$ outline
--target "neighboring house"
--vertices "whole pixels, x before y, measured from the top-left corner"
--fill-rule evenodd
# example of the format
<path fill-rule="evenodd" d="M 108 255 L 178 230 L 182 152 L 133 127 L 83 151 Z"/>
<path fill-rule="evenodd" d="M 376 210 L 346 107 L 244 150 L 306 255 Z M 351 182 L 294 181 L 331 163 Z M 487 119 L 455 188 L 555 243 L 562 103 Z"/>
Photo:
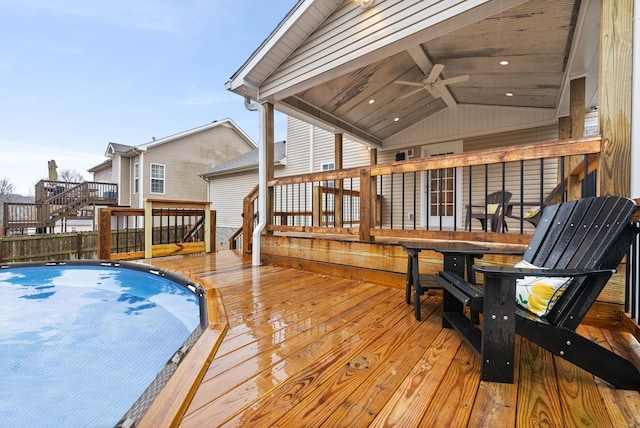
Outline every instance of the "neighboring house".
<path fill-rule="evenodd" d="M 90 169 L 95 181 L 117 183 L 119 189 L 118 206 L 142 207 L 146 199 L 207 201 L 207 184 L 198 173 L 224 163 L 256 148 L 255 143 L 229 118 L 196 128 L 136 146 L 109 143 L 105 154 L 109 159 Z"/>
<path fill-rule="evenodd" d="M 211 203 L 212 210 L 216 210 L 216 230 L 217 248 L 228 248 L 228 238 L 242 226 L 243 199 L 258 184 L 258 148 L 253 150 L 212 168 L 200 175 L 208 184 L 208 199 Z M 287 149 L 285 141 L 275 143 L 274 150 L 274 160 L 277 174 L 286 169 L 287 161 Z"/>

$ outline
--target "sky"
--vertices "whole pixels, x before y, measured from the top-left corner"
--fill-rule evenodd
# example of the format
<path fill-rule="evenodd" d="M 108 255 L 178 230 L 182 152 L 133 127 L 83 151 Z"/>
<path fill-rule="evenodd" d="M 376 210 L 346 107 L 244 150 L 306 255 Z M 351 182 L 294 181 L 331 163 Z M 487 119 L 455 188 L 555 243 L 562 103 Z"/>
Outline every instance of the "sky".
<path fill-rule="evenodd" d="M 93 178 L 86 170 L 106 160 L 105 152 L 109 142 L 135 146 L 230 117 L 256 142 L 258 137 L 258 113 L 246 110 L 241 97 L 226 90 L 224 85 L 266 38 L 295 4 L 293 0 L 0 0 L 0 179 L 7 178 L 18 194 L 33 195 L 36 182 L 48 177 L 48 160 L 55 159 L 59 172 L 66 169 L 80 172 L 88 181 Z M 285 139 L 284 117 L 279 117 L 276 126 L 276 141 Z"/>

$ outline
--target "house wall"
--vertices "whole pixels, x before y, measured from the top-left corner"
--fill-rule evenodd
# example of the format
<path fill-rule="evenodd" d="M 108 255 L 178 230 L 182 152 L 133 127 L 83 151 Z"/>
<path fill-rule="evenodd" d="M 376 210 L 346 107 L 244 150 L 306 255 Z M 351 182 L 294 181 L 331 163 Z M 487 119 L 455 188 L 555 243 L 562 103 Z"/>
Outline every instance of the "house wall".
<path fill-rule="evenodd" d="M 220 249 L 224 248 L 228 248 L 228 238 L 242 226 L 243 200 L 258 183 L 258 172 L 256 168 L 252 170 L 232 174 L 217 176 L 209 182 L 209 196 L 211 204 L 211 209 L 216 211 L 216 248 Z"/>
<path fill-rule="evenodd" d="M 119 197 L 118 200 L 120 205 L 124 205 L 126 206 L 131 205 L 132 177 L 132 172 L 131 159 L 126 157 L 121 157 L 121 165 L 120 180 L 118 184 Z"/>
<path fill-rule="evenodd" d="M 151 144 L 144 155 L 144 178 L 141 183 L 145 198 L 197 200 L 204 201 L 207 197 L 207 184 L 198 174 L 249 151 L 253 148 L 231 128 L 220 126 L 171 141 L 155 145 Z M 161 164 L 165 166 L 165 188 L 163 194 L 151 193 L 151 164 Z"/>
<path fill-rule="evenodd" d="M 301 174 L 321 171 L 322 165 L 328 163 L 335 163 L 335 135 L 332 133 L 288 115 L 287 124 L 287 167 L 279 172 L 280 176 Z M 364 146 L 351 140 L 346 135 L 343 141 L 343 168 L 349 168 L 369 165 L 369 150 Z M 312 138 L 314 145 L 309 145 Z"/>
<path fill-rule="evenodd" d="M 423 193 L 426 186 L 424 174 L 419 173 L 379 177 L 377 184 L 377 193 L 382 196 L 381 213 L 384 224 L 389 227 L 392 221 L 394 228 L 413 228 L 414 224 L 418 227 L 422 226 Z M 288 162 L 287 167 L 278 172 L 277 176 L 293 175 L 311 172 L 309 164 L 313 163 L 313 172 L 320 171 L 323 163 L 334 162 L 334 134 L 289 116 L 287 138 Z M 511 145 L 524 144 L 558 139 L 558 126 L 553 124 L 470 137 L 461 138 L 463 151 L 483 150 Z M 421 157 L 423 147 L 446 141 L 432 139 L 423 127 L 419 126 L 404 134 L 411 144 L 378 152 L 378 164 L 393 163 L 397 152 L 412 148 L 415 159 Z M 281 206 L 290 210 L 306 209 L 311 211 L 311 184 L 302 189 L 292 186 L 275 195 L 276 211 Z M 369 164 L 369 151 L 362 145 L 345 139 L 343 145 L 344 168 L 350 168 Z M 525 162 L 522 170 L 526 203 L 531 200 L 531 195 L 540 195 L 540 162 Z M 455 210 L 457 228 L 465 227 L 466 206 L 469 202 L 469 172 L 467 168 L 458 173 L 458 191 L 462 193 Z M 520 201 L 520 163 L 505 165 L 505 189 L 513 194 L 514 203 Z M 485 192 L 485 174 L 483 165 L 471 170 L 471 191 L 473 204 L 483 204 Z M 543 164 L 544 194 L 548 194 L 557 184 L 557 161 L 551 160 Z M 488 170 L 487 184 L 489 193 L 502 189 L 502 169 L 498 166 L 491 166 Z M 499 123 L 498 129 L 508 129 L 522 117 L 518 115 Z M 343 185 L 345 189 L 359 190 L 358 179 L 352 182 L 346 181 Z M 509 228 L 519 229 L 519 220 L 507 219 Z M 524 231 L 533 230 L 528 223 L 524 221 Z M 486 112 L 478 117 L 479 121 L 486 119 Z M 309 139 L 314 137 L 314 144 L 310 150 Z M 545 122 L 545 115 L 540 115 L 541 122 Z M 473 226 L 479 229 L 479 223 Z M 396 140 L 397 145 L 402 141 Z"/>
<path fill-rule="evenodd" d="M 93 175 L 93 180 L 97 182 L 108 182 L 112 172 L 111 163 L 109 163 L 98 169 L 94 170 Z"/>
<path fill-rule="evenodd" d="M 422 195 L 425 185 L 422 174 L 406 174 L 404 175 L 394 175 L 392 185 L 390 176 L 383 177 L 378 183 L 382 182 L 383 206 L 382 219 L 389 224 L 393 218 L 393 228 L 399 228 L 413 226 L 413 217 L 419 226 L 422 215 Z M 548 125 L 460 139 L 463 145 L 463 151 L 484 150 L 507 146 L 553 140 L 558 139 L 558 125 Z M 432 141 L 427 134 L 424 138 L 429 144 L 420 144 L 419 133 L 414 129 L 409 135 L 410 144 L 378 153 L 378 162 L 382 164 L 394 162 L 396 153 L 410 148 L 414 150 L 414 158 L 421 158 L 422 148 L 431 144 L 446 143 L 446 141 Z M 540 191 L 540 176 L 541 167 L 538 161 L 524 163 L 523 169 L 524 195 L 538 195 Z M 520 201 L 520 163 L 505 165 L 505 189 L 513 194 L 512 201 L 516 202 Z M 483 204 L 485 192 L 485 174 L 483 166 L 473 167 L 471 173 L 471 191 L 473 204 Z M 459 188 L 462 192 L 462 203 L 457 206 L 457 227 L 464 228 L 465 208 L 469 201 L 469 172 L 468 168 L 460 172 Z M 557 185 L 557 163 L 554 159 L 544 162 L 543 169 L 544 194 L 548 194 Z M 488 193 L 502 189 L 502 168 L 494 164 L 488 170 Z M 519 220 L 507 219 L 508 228 L 519 229 Z M 524 231 L 531 231 L 529 224 L 525 222 Z M 402 204 L 403 185 L 405 197 Z M 394 196 L 391 202 L 391 191 L 392 187 Z M 524 200 L 530 202 L 530 196 Z M 479 228 L 479 223 L 473 226 Z"/>

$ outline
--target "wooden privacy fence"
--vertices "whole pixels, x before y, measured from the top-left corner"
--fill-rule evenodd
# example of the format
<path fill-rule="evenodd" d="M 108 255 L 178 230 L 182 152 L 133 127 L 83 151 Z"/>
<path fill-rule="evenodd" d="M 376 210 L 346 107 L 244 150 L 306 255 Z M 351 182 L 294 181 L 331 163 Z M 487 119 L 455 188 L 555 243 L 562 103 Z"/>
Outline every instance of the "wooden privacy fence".
<path fill-rule="evenodd" d="M 171 255 L 211 252 L 215 244 L 216 212 L 211 210 L 209 202 L 148 199 L 145 203 L 145 208 L 104 208 L 99 210 L 98 229 L 98 258 L 112 260 L 161 257 Z"/>
<path fill-rule="evenodd" d="M 95 259 L 97 255 L 98 232 L 79 232 L 55 234 L 23 235 L 0 237 L 0 262 L 21 262 L 44 261 L 55 261 L 89 259 Z"/>

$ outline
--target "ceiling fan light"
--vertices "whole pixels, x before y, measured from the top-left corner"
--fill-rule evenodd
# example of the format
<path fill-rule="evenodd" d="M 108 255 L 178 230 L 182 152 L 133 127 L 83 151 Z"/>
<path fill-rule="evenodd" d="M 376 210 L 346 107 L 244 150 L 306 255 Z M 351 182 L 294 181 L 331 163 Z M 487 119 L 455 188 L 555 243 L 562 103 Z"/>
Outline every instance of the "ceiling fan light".
<path fill-rule="evenodd" d="M 373 5 L 374 1 L 375 0 L 360 0 L 360 7 L 365 10 L 369 8 Z"/>

